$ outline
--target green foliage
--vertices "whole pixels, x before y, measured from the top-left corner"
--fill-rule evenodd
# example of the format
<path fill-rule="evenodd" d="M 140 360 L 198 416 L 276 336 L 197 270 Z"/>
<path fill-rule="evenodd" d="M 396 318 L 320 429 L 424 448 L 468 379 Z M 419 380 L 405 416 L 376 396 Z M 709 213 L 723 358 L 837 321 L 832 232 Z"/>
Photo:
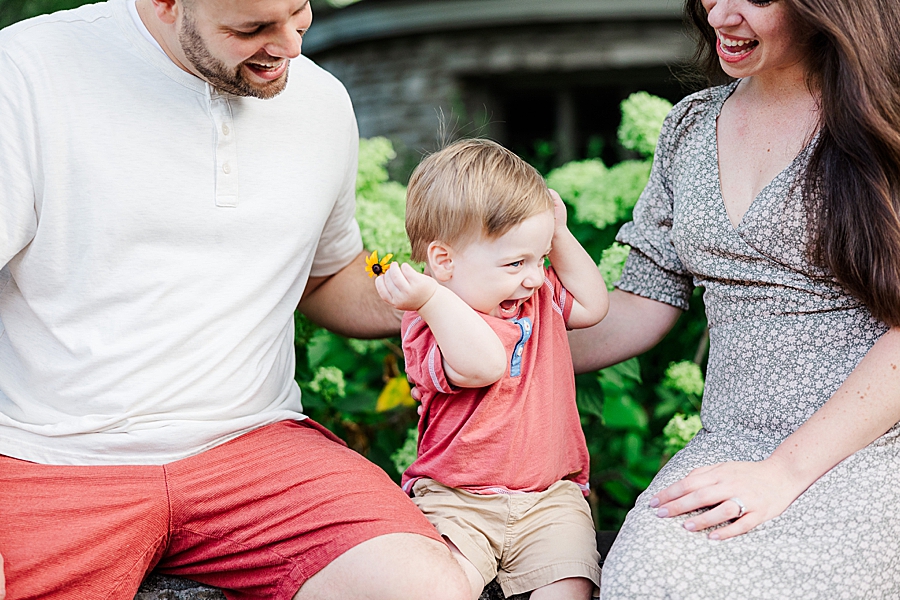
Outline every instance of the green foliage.
<path fill-rule="evenodd" d="M 379 257 L 391 252 L 396 262 L 409 262 L 411 249 L 405 230 L 405 202 L 406 188 L 401 184 L 389 180 L 387 163 L 396 156 L 390 141 L 384 138 L 373 138 L 360 140 L 359 167 L 357 182 L 357 204 L 356 215 L 366 247 L 379 252 Z"/>
<path fill-rule="evenodd" d="M 399 473 L 392 456 L 404 443 L 408 430 L 417 420 L 415 409 L 404 405 L 379 414 L 376 408 L 377 400 L 386 383 L 400 374 L 399 361 L 403 359 L 398 340 L 359 340 L 347 339 L 318 328 L 302 315 L 297 314 L 296 322 L 297 379 L 301 386 L 305 412 L 347 441 L 350 447 L 360 452 L 399 480 Z M 380 255 L 393 252 L 395 261 L 409 261 L 410 246 L 405 231 L 405 186 L 389 179 L 386 164 L 396 156 L 390 142 L 382 137 L 360 141 L 359 164 L 357 182 L 357 216 L 365 246 L 370 249 L 377 249 Z"/>
<path fill-rule="evenodd" d="M 0 0 L 0 28 L 24 19 L 61 10 L 74 8 L 90 1 L 91 0 Z"/>
<path fill-rule="evenodd" d="M 649 161 L 628 160 L 620 163 L 610 168 L 603 182 L 607 189 L 608 202 L 616 206 L 616 215 L 618 221 L 630 220 L 632 210 L 649 179 L 651 165 Z"/>
<path fill-rule="evenodd" d="M 614 284 L 620 277 L 630 250 L 629 246 L 615 242 L 603 251 L 598 267 L 610 292 L 614 289 Z"/>
<path fill-rule="evenodd" d="M 653 156 L 664 118 L 672 108 L 672 104 L 666 100 L 649 94 L 645 92 L 637 92 L 628 97 L 621 105 L 622 115 L 622 120 L 618 133 L 619 140 L 623 147 L 634 151 L 646 158 Z"/>
<path fill-rule="evenodd" d="M 316 371 L 314 378 L 308 385 L 309 390 L 320 395 L 325 402 L 329 404 L 333 403 L 337 399 L 346 397 L 346 385 L 343 373 L 340 369 L 334 366 L 320 366 Z"/>
<path fill-rule="evenodd" d="M 628 219 L 632 210 L 649 178 L 650 162 L 631 160 L 620 163 L 608 169 L 598 158 L 588 160 L 571 162 L 550 172 L 547 177 L 548 186 L 557 191 L 565 202 L 573 207 L 578 220 L 600 230 Z"/>
<path fill-rule="evenodd" d="M 680 413 L 676 413 L 662 431 L 665 438 L 665 445 L 664 452 L 670 456 L 676 453 L 689 443 L 702 427 L 700 416 L 695 414 L 687 416 Z"/>
<path fill-rule="evenodd" d="M 395 452 L 391 454 L 391 459 L 398 473 L 405 471 L 415 460 L 417 456 L 418 427 L 412 427 L 407 432 L 407 437 L 403 444 Z"/>
<path fill-rule="evenodd" d="M 703 338 L 705 323 L 698 292 L 693 299 L 692 308 L 661 344 L 647 354 L 592 374 L 577 376 L 577 401 L 591 457 L 591 506 L 599 528 L 618 528 L 637 496 L 648 484 L 667 458 L 695 434 L 703 385 L 702 370 L 692 361 Z M 552 171 L 547 176 L 548 182 L 574 210 L 570 225 L 577 238 L 599 262 L 599 267 L 609 288 L 620 276 L 629 248 L 613 241 L 614 235 L 629 216 L 649 177 L 651 162 L 663 119 L 672 107 L 667 101 L 642 93 L 631 95 L 622 105 L 623 118 L 618 137 L 622 146 L 643 156 L 643 160 L 624 161 L 610 167 L 595 159 L 570 163 Z"/>
<path fill-rule="evenodd" d="M 704 378 L 699 366 L 695 363 L 687 361 L 683 361 L 678 363 L 672 363 L 666 371 L 663 386 L 671 389 L 680 391 L 685 394 L 698 399 L 702 396 L 705 385 Z"/>
<path fill-rule="evenodd" d="M 559 193 L 563 201 L 575 208 L 575 213 L 578 220 L 590 224 L 598 229 L 602 229 L 618 221 L 619 207 L 611 198 L 608 189 L 603 183 L 608 170 L 601 160 L 597 159 L 570 162 L 550 172 L 547 177 L 548 186 Z"/>
<path fill-rule="evenodd" d="M 665 372 L 663 380 L 656 390 L 659 401 L 654 411 L 654 416 L 662 418 L 671 416 L 677 412 L 695 413 L 699 411 L 704 385 L 704 379 L 699 365 L 690 361 L 672 362 Z"/>

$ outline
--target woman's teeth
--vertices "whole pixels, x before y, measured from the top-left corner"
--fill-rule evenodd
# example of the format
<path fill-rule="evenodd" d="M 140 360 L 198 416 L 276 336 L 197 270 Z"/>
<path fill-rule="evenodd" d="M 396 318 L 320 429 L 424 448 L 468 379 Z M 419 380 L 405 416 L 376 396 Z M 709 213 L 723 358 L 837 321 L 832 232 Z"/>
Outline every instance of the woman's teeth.
<path fill-rule="evenodd" d="M 758 40 L 731 40 L 721 36 L 718 36 L 723 50 L 730 54 L 738 55 L 747 52 L 758 44 Z"/>

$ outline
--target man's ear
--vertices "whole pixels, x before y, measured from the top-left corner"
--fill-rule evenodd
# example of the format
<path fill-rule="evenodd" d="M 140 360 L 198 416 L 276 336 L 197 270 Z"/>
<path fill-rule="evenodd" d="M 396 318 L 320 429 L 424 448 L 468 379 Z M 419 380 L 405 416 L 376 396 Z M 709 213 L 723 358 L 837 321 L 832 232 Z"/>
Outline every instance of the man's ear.
<path fill-rule="evenodd" d="M 148 0 L 154 12 L 159 20 L 168 25 L 173 25 L 176 21 L 178 14 L 183 12 L 183 0 Z"/>
<path fill-rule="evenodd" d="M 426 251 L 426 259 L 428 267 L 433 278 L 440 282 L 445 282 L 450 280 L 452 276 L 453 266 L 453 249 L 448 245 L 440 241 L 435 241 L 430 243 Z"/>

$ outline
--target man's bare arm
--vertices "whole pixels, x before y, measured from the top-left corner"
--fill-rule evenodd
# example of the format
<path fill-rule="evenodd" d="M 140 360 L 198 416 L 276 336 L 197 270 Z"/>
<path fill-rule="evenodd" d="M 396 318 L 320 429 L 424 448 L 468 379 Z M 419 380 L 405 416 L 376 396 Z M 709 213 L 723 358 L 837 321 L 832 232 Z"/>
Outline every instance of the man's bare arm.
<path fill-rule="evenodd" d="M 310 277 L 298 309 L 315 323 L 331 331 L 348 337 L 373 339 L 398 335 L 402 314 L 381 300 L 376 291 L 373 280 L 368 277 L 365 270 L 365 258 L 367 254 L 363 252 L 336 274 L 326 277 Z"/>
<path fill-rule="evenodd" d="M 670 305 L 619 290 L 614 290 L 609 296 L 609 312 L 601 322 L 589 328 L 569 331 L 569 343 L 576 373 L 589 372 L 621 362 L 653 348 L 671 329 L 683 311 Z"/>

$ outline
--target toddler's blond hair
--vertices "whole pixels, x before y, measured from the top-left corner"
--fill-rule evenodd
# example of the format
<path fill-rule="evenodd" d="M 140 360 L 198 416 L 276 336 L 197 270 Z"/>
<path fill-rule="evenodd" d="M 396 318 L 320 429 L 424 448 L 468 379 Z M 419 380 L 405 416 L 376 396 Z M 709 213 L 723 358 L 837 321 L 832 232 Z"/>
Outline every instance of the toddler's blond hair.
<path fill-rule="evenodd" d="M 490 239 L 503 235 L 513 227 L 532 216 L 553 208 L 553 202 L 543 178 L 534 168 L 510 151 L 493 141 L 481 139 L 468 139 L 458 141 L 425 158 L 412 173 L 407 192 L 406 228 L 412 247 L 412 260 L 425 262 L 428 245 L 434 241 L 441 241 L 450 245 L 463 245 L 482 237 Z"/>

